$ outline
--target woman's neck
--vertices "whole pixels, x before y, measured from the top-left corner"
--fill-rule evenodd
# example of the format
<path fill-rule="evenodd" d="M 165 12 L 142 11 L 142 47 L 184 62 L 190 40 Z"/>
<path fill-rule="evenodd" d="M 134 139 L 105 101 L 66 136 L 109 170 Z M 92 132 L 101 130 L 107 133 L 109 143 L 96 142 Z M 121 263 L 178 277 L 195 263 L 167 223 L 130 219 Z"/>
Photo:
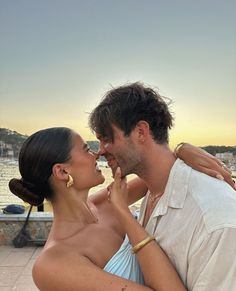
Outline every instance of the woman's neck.
<path fill-rule="evenodd" d="M 80 192 L 81 193 L 71 191 L 71 193 L 57 193 L 56 200 L 52 202 L 54 217 L 52 232 L 53 232 L 53 237 L 59 239 L 64 239 L 72 236 L 87 226 L 99 222 L 95 214 L 94 215 L 95 206 L 88 202 L 88 191 Z"/>

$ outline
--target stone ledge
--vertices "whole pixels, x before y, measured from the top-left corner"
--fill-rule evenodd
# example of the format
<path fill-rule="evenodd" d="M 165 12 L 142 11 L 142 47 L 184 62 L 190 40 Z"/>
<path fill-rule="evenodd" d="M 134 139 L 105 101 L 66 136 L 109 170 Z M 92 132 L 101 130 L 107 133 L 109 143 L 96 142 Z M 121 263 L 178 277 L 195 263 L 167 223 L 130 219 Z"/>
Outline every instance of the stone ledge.
<path fill-rule="evenodd" d="M 29 219 L 29 221 L 52 221 L 53 219 L 53 213 L 51 212 L 31 212 Z M 0 221 L 25 221 L 27 216 L 27 212 L 26 212 L 22 214 L 8 214 L 0 213 Z"/>
<path fill-rule="evenodd" d="M 46 241 L 52 224 L 53 218 L 53 212 L 31 212 L 28 223 L 26 228 L 29 233 L 31 238 L 31 242 L 36 241 Z M 27 216 L 27 212 L 23 214 L 0 214 L 0 245 L 12 245 L 12 241 L 17 235 L 20 231 L 23 226 Z"/>

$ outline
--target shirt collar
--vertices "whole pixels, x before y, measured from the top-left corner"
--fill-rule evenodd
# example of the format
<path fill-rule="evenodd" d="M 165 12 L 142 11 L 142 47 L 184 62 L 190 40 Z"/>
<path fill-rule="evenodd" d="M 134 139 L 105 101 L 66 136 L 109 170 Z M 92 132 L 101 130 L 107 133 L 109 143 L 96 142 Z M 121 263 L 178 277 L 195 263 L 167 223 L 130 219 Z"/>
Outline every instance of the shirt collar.
<path fill-rule="evenodd" d="M 165 190 L 162 196 L 156 206 L 153 212 L 153 217 L 159 216 L 160 215 L 164 215 L 167 211 L 168 207 L 180 209 L 183 208 L 185 201 L 188 189 L 188 186 L 190 174 L 192 169 L 188 166 L 181 160 L 177 159 L 171 169 L 170 173 Z"/>

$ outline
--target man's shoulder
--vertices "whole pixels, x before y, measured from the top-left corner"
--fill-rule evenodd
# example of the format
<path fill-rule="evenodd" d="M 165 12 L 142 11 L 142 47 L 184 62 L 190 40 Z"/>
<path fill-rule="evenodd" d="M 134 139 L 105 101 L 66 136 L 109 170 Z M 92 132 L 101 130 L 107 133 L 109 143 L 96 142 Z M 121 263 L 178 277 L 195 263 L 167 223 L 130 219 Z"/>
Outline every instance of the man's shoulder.
<path fill-rule="evenodd" d="M 205 196 L 201 195 L 201 193 L 207 194 L 206 197 L 213 197 L 218 196 L 224 200 L 228 198 L 233 199 L 236 203 L 236 191 L 227 183 L 218 179 L 205 174 L 196 170 L 192 169 L 191 172 L 189 179 L 189 189 L 192 193 L 197 194 L 199 194 L 199 197 L 205 198 Z M 215 195 L 213 196 L 210 194 L 215 193 Z"/>
<path fill-rule="evenodd" d="M 193 198 L 193 199 L 196 204 L 200 209 L 205 222 L 207 228 L 209 232 L 222 228 L 227 227 L 232 227 L 236 228 L 236 191 L 230 186 L 225 182 L 209 176 L 194 170 L 192 170 L 189 179 L 188 195 Z"/>

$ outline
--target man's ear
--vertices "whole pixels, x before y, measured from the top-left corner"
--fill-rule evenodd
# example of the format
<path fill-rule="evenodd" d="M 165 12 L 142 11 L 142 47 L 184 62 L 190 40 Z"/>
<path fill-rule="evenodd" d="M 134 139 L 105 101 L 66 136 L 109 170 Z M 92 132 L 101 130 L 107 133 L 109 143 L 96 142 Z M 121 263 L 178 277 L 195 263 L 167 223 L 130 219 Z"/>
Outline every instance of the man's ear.
<path fill-rule="evenodd" d="M 52 174 L 56 179 L 66 181 L 68 180 L 68 172 L 66 170 L 64 165 L 57 163 L 59 164 L 55 164 L 52 168 Z"/>
<path fill-rule="evenodd" d="M 150 128 L 148 122 L 142 120 L 137 123 L 135 128 L 136 132 L 136 136 L 137 136 L 139 142 L 143 143 L 147 138 L 150 134 Z"/>

